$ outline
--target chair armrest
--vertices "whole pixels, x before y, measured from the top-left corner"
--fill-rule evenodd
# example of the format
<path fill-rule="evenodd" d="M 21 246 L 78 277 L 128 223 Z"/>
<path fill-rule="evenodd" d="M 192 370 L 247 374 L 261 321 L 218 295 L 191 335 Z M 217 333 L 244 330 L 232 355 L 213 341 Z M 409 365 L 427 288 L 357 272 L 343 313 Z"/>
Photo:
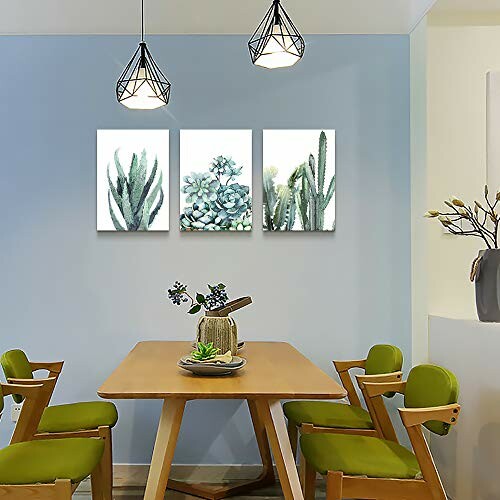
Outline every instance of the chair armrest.
<path fill-rule="evenodd" d="M 58 361 L 56 362 L 30 362 L 30 364 L 32 371 L 45 370 L 50 371 L 50 376 L 54 376 L 61 373 L 63 367 L 64 361 Z"/>
<path fill-rule="evenodd" d="M 42 384 L 38 384 L 32 379 L 30 379 L 31 384 L 21 384 L 7 383 L 9 384 L 0 383 L 1 388 L 3 395 L 11 395 L 18 394 L 28 399 L 34 399 L 38 397 L 43 386 Z"/>
<path fill-rule="evenodd" d="M 53 383 L 57 382 L 57 377 L 39 378 L 25 379 L 21 379 L 9 377 L 7 380 L 9 386 L 14 385 L 24 386 L 33 385 L 39 385 L 40 387 L 44 387 Z M 4 386 L 5 388 L 5 383 Z"/>
<path fill-rule="evenodd" d="M 353 368 L 365 368 L 366 364 L 366 359 L 361 359 L 363 360 L 357 360 L 337 361 L 333 361 L 335 368 L 339 374 L 343 372 L 345 372 Z"/>
<path fill-rule="evenodd" d="M 381 383 L 365 382 L 363 385 L 369 398 L 373 398 L 382 395 L 388 392 L 391 392 L 404 394 L 406 383 L 405 381 L 401 381 L 397 382 L 389 382 Z"/>
<path fill-rule="evenodd" d="M 401 418 L 406 428 L 407 428 L 423 424 L 430 421 L 439 421 L 447 424 L 454 425 L 457 423 L 458 417 L 461 409 L 460 405 L 455 403 L 444 406 L 424 408 L 400 408 L 399 411 Z"/>
<path fill-rule="evenodd" d="M 357 383 L 358 381 L 358 386 L 362 389 L 363 384 L 368 382 L 369 383 L 381 383 L 400 382 L 403 375 L 402 371 L 392 372 L 392 373 L 372 375 L 356 375 Z"/>

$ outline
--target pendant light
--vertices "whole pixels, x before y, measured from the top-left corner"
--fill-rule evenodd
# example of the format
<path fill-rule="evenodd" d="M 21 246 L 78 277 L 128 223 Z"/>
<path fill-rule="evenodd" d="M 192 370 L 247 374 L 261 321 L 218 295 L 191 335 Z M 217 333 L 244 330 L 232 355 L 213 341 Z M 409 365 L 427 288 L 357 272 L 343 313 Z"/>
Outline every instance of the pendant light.
<path fill-rule="evenodd" d="M 248 43 L 250 53 L 253 64 L 266 68 L 272 69 L 292 66 L 302 58 L 305 50 L 305 43 L 303 38 L 284 9 L 281 5 L 279 0 L 272 0 L 274 1 Z"/>
<path fill-rule="evenodd" d="M 116 85 L 116 94 L 118 102 L 131 109 L 156 109 L 169 103 L 171 85 L 154 60 L 144 40 L 144 0 L 141 0 L 141 41 L 132 58 L 121 75 Z"/>

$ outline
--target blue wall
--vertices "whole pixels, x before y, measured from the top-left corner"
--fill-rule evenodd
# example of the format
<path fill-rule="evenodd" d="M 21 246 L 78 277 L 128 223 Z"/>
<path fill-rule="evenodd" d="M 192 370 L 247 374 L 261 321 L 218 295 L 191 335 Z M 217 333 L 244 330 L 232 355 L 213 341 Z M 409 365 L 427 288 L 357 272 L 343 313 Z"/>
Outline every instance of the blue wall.
<path fill-rule="evenodd" d="M 165 301 L 164 290 L 177 278 L 198 287 L 208 282 L 225 281 L 233 295 L 251 294 L 255 304 L 237 314 L 242 339 L 288 340 L 330 373 L 330 360 L 363 356 L 372 343 L 384 341 L 401 345 L 410 360 L 410 234 L 409 93 L 409 42 L 407 36 L 309 36 L 305 59 L 293 69 L 271 72 L 250 66 L 244 36 L 152 36 L 149 47 L 173 83 L 172 103 L 165 109 L 149 112 L 133 112 L 115 103 L 114 82 L 137 45 L 136 37 L 101 36 L 47 37 L 1 37 L 0 139 L 1 143 L 0 209 L 3 221 L 0 256 L 3 281 L 0 291 L 0 350 L 21 345 L 36 360 L 66 359 L 67 365 L 53 402 L 93 399 L 97 388 L 139 339 L 192 339 L 196 322 Z M 177 229 L 179 132 L 181 128 L 254 128 L 254 202 L 261 207 L 261 128 L 334 128 L 337 132 L 337 231 L 333 234 L 262 234 L 262 213 L 255 209 L 253 234 L 179 234 Z M 160 234 L 97 234 L 96 229 L 96 130 L 102 128 L 169 128 L 171 132 L 171 232 Z M 258 463 L 258 456 L 245 406 L 237 402 L 190 402 L 176 455 L 177 463 Z M 115 439 L 115 462 L 148 463 L 160 408 L 159 402 L 119 402 L 120 420 Z M 12 429 L 7 412 L 0 426 L 1 441 L 5 444 Z"/>

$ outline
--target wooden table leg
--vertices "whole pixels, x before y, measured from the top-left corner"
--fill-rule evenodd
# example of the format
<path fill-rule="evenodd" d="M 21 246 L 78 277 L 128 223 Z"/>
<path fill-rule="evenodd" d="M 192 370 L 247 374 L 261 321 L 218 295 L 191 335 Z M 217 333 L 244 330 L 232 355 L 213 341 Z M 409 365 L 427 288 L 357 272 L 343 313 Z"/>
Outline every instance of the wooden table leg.
<path fill-rule="evenodd" d="M 259 416 L 262 418 L 276 463 L 278 473 L 284 496 L 286 500 L 302 500 L 304 499 L 294 457 L 292 451 L 288 435 L 284 416 L 280 400 L 262 400 L 258 399 L 257 404 L 259 411 Z"/>
<path fill-rule="evenodd" d="M 275 477 L 271 453 L 265 428 L 258 411 L 257 404 L 254 400 L 247 400 L 248 405 L 256 438 L 263 466 L 262 470 L 258 477 L 254 479 L 245 479 L 222 485 L 191 483 L 170 479 L 168 482 L 168 488 L 177 491 L 209 500 L 217 500 L 236 495 L 245 494 L 258 488 L 270 485 L 275 483 Z"/>
<path fill-rule="evenodd" d="M 180 399 L 170 399 L 164 401 L 160 419 L 150 468 L 145 493 L 144 500 L 163 500 L 167 486 L 168 478 L 179 432 L 186 400 Z"/>
<path fill-rule="evenodd" d="M 247 400 L 248 405 L 257 442 L 263 468 L 259 478 L 269 484 L 273 483 L 275 479 L 272 457 L 265 427 L 259 415 L 257 404 L 255 400 Z"/>

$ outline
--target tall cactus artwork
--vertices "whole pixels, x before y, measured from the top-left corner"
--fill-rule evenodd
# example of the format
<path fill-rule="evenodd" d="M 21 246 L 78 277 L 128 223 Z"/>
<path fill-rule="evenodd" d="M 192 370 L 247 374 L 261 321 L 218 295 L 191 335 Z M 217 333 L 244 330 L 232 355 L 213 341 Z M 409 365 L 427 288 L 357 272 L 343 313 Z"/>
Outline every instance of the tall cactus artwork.
<path fill-rule="evenodd" d="M 168 180 L 169 158 L 169 130 L 138 130 L 129 129 L 125 130 L 97 130 L 97 231 L 141 232 L 164 231 L 169 230 L 169 208 L 168 204 L 169 190 Z"/>
<path fill-rule="evenodd" d="M 277 184 L 276 179 L 280 170 L 274 166 L 267 166 L 264 159 L 263 183 L 264 229 L 270 231 L 332 231 L 335 227 L 334 207 L 331 205 L 336 189 L 334 166 L 327 170 L 328 147 L 328 140 L 326 131 L 320 131 L 318 139 L 317 157 L 311 151 L 302 163 L 293 168 L 285 184 Z M 277 146 L 265 140 L 265 149 Z M 324 219 L 328 212 L 329 220 Z M 283 136 L 277 135 L 277 140 Z M 329 179 L 328 183 L 326 183 L 328 173 Z M 287 144 L 280 144 L 282 148 Z M 264 154 L 266 159 L 266 150 Z M 334 155 L 332 157 L 334 163 Z"/>

